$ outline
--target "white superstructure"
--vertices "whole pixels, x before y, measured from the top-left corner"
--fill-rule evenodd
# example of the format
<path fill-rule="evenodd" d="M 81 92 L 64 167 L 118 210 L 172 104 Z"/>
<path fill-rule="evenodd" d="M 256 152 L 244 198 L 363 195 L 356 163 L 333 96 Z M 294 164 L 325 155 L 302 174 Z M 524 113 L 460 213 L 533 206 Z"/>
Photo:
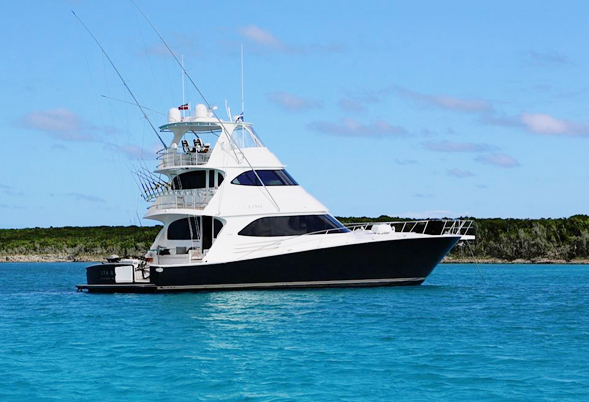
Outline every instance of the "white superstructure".
<path fill-rule="evenodd" d="M 182 118 L 178 108 L 170 109 L 167 124 L 160 127 L 161 132 L 170 132 L 174 135 L 170 145 L 159 153 L 159 164 L 155 172 L 167 176 L 167 185 L 160 186 L 147 197 L 152 203 L 144 217 L 160 221 L 164 226 L 146 256 L 151 265 L 179 265 L 226 262 L 367 242 L 377 242 L 426 236 L 427 222 L 410 225 L 398 223 L 371 225 L 358 225 L 348 230 L 330 215 L 328 209 L 293 180 L 281 162 L 262 142 L 250 123 L 244 122 L 239 118 L 234 121 L 219 121 L 205 105 L 195 106 L 194 116 Z M 451 221 L 440 231 L 440 235 L 454 236 L 465 232 L 465 221 Z M 248 232 L 247 227 L 266 217 L 258 226 L 278 224 L 278 228 L 255 228 Z"/>

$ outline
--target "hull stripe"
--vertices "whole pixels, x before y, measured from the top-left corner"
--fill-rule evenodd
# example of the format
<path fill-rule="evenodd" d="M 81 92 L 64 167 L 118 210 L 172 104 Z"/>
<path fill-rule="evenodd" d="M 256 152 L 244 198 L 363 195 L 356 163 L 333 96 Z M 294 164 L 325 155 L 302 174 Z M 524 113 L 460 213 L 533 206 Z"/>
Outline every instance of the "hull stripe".
<path fill-rule="evenodd" d="M 297 287 L 332 286 L 337 286 L 370 285 L 374 286 L 399 283 L 402 282 L 422 282 L 426 279 L 423 277 L 416 277 L 414 278 L 375 279 L 353 280 L 314 281 L 294 282 L 255 283 L 231 284 L 197 285 L 167 286 L 157 286 L 157 290 L 201 290 L 224 289 L 257 288 L 274 288 Z"/>

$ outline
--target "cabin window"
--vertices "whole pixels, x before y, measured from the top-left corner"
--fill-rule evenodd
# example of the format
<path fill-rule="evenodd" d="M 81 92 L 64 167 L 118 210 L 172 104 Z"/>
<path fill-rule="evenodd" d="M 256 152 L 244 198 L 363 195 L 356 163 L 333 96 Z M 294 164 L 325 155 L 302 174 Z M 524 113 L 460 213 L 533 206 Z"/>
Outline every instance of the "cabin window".
<path fill-rule="evenodd" d="M 220 220 L 216 218 L 214 219 L 213 228 L 213 238 L 217 238 L 219 234 L 223 227 L 223 222 Z"/>
<path fill-rule="evenodd" d="M 199 229 L 197 218 L 194 217 L 190 217 L 177 220 L 171 223 L 168 228 L 167 234 L 168 240 L 195 240 L 200 238 Z"/>
<path fill-rule="evenodd" d="M 251 170 L 243 173 L 236 177 L 231 183 L 233 184 L 251 186 L 261 186 L 262 182 L 266 186 L 278 186 L 299 185 L 285 170 L 256 170 L 255 172 Z"/>
<path fill-rule="evenodd" d="M 350 231 L 342 225 L 342 224 L 330 215 L 300 215 L 298 216 L 286 216 L 266 217 L 255 220 L 242 229 L 238 234 L 244 236 L 288 236 L 308 234 L 335 233 L 345 233 Z"/>
<path fill-rule="evenodd" d="M 215 187 L 215 183 L 214 181 L 215 175 L 215 171 L 213 170 L 209 170 L 209 178 L 208 187 L 210 188 Z"/>
<path fill-rule="evenodd" d="M 174 190 L 176 190 L 206 188 L 206 170 L 201 170 L 197 171 L 193 171 L 181 174 L 175 177 L 172 181 L 172 186 Z"/>
<path fill-rule="evenodd" d="M 220 172 L 212 169 L 210 170 L 202 170 L 187 172 L 174 177 L 172 181 L 172 188 L 175 190 L 185 190 L 205 188 L 216 188 L 223 182 L 223 174 Z M 215 183 L 215 178 L 217 178 L 217 183 Z"/>
<path fill-rule="evenodd" d="M 252 127 L 244 125 L 240 125 L 235 128 L 231 135 L 232 145 L 236 145 L 238 148 L 263 147 L 264 145 L 259 137 Z"/>

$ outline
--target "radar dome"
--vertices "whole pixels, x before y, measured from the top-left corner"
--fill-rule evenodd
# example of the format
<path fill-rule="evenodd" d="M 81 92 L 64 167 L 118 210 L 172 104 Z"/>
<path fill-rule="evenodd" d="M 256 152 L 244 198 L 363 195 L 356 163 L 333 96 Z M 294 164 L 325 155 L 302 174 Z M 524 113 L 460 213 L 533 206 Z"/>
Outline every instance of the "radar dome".
<path fill-rule="evenodd" d="M 181 113 L 179 109 L 177 108 L 170 108 L 168 114 L 168 123 L 172 123 L 181 122 Z"/>
<path fill-rule="evenodd" d="M 198 104 L 195 106 L 194 117 L 198 119 L 201 118 L 207 118 L 208 116 L 208 112 L 207 107 L 203 104 Z"/>

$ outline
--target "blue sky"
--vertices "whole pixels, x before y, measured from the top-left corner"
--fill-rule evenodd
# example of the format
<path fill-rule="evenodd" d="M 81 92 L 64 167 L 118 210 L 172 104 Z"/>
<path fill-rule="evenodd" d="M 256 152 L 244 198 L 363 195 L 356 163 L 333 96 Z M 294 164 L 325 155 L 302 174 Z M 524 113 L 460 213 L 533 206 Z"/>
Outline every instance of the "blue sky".
<path fill-rule="evenodd" d="M 139 4 L 178 55 L 184 55 L 186 68 L 210 102 L 222 110 L 226 99 L 234 111 L 240 110 L 240 45 L 245 51 L 245 116 L 298 182 L 339 216 L 474 217 L 562 217 L 589 212 L 589 102 L 588 1 L 539 2 L 401 1 L 340 2 L 336 1 L 169 2 L 138 0 Z M 72 14 L 73 9 L 99 39 L 142 105 L 162 113 L 182 103 L 181 72 L 131 1 L 35 1 L 3 2 L 0 17 L 2 45 L 0 116 L 4 128 L 0 150 L 0 228 L 138 224 L 146 208 L 131 174 L 134 166 L 154 166 L 159 142 L 136 107 L 109 98 L 132 101 L 110 65 Z M 186 101 L 201 102 L 194 89 L 186 85 Z M 151 118 L 156 127 L 164 123 L 165 117 L 153 112 Z"/>

